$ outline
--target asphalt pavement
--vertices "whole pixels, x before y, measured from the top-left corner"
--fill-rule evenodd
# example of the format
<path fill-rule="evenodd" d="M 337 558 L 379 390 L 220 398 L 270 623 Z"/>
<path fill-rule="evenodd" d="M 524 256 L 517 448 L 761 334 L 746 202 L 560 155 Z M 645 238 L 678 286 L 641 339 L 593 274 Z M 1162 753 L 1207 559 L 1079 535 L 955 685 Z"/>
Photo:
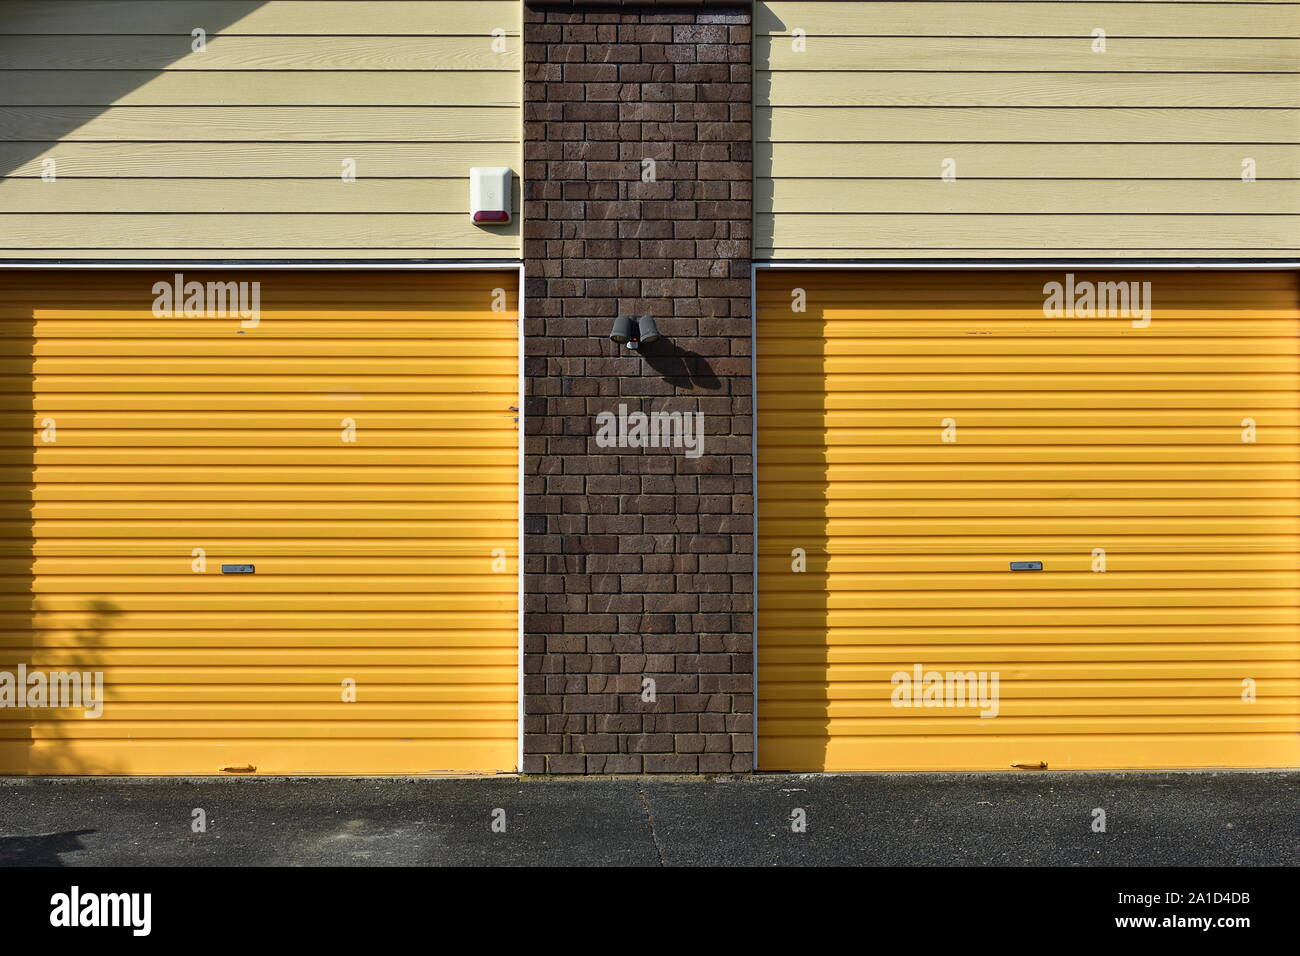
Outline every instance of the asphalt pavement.
<path fill-rule="evenodd" d="M 801 865 L 1125 866 L 1300 865 L 1300 772 L 1224 772 L 758 775 L 723 778 L 644 777 L 574 778 L 483 777 L 449 778 L 0 778 L 0 866 L 377 866 L 542 865 L 580 866 Z"/>

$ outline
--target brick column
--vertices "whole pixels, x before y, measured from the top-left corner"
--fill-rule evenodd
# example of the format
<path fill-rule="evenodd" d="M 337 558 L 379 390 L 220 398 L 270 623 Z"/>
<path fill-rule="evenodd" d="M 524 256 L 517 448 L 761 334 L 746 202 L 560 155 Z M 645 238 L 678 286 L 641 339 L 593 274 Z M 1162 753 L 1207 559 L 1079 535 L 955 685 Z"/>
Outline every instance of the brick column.
<path fill-rule="evenodd" d="M 525 649 L 525 772 L 537 773 L 734 772 L 752 769 L 752 464 L 750 272 L 752 207 L 750 6 L 596 6 L 573 0 L 565 6 L 525 3 L 524 251 L 526 276 Z M 629 411 L 703 412 L 703 454 L 689 458 L 682 448 L 598 447 L 597 415 L 618 412 L 621 403 Z M 614 318 L 620 314 L 653 315 L 665 339 L 637 354 L 607 339 Z M 646 677 L 653 681 L 654 701 L 642 700 Z"/>

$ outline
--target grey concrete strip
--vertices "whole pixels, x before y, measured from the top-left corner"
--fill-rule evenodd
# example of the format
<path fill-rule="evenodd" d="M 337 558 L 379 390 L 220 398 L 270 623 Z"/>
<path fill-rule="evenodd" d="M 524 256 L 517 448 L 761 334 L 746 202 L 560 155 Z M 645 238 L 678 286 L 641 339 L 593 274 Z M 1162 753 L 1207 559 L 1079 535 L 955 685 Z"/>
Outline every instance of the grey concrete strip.
<path fill-rule="evenodd" d="M 395 866 L 504 865 L 1192 865 L 1300 865 L 1300 774 L 1292 772 L 765 775 L 735 778 L 524 778 L 302 779 L 88 778 L 0 779 L 0 866 L 390 865 Z M 208 832 L 195 834 L 190 827 L 196 807 L 206 812 Z M 795 833 L 790 823 L 797 809 L 806 815 L 807 832 Z M 1093 832 L 1094 809 L 1106 811 L 1106 833 Z M 496 809 L 504 810 L 505 832 L 492 832 Z"/>

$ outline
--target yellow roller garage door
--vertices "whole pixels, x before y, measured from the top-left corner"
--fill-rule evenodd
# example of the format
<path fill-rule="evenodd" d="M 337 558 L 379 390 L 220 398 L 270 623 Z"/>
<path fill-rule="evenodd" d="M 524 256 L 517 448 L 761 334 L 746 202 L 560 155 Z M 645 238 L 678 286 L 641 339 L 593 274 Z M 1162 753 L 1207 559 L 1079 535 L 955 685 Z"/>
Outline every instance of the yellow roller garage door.
<path fill-rule="evenodd" d="M 511 771 L 517 764 L 517 274 L 476 272 L 194 272 L 0 272 L 4 438 L 0 660 L 0 773 L 398 773 Z"/>
<path fill-rule="evenodd" d="M 1086 768 L 1300 765 L 1300 659 L 1297 416 L 1300 313 L 1296 274 L 1273 272 L 874 272 L 789 270 L 760 273 L 757 319 L 759 577 L 758 586 L 758 766 L 771 770 Z"/>

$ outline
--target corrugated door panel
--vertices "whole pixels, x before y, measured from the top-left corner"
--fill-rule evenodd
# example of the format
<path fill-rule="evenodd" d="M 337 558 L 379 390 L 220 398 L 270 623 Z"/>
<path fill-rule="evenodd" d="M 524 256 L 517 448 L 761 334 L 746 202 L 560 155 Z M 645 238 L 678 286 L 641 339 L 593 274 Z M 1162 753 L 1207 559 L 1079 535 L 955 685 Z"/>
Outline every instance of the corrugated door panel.
<path fill-rule="evenodd" d="M 0 672 L 102 672 L 106 698 L 101 717 L 86 720 L 81 709 L 0 708 L 0 773 L 212 774 L 227 768 L 255 768 L 256 774 L 481 772 L 513 770 L 517 763 L 518 352 L 517 277 L 512 273 L 253 272 L 193 271 L 186 281 L 260 282 L 260 321 L 245 329 L 239 315 L 156 316 L 154 283 L 173 282 L 174 272 L 3 273 L 0 282 Z M 254 574 L 222 574 L 229 564 L 253 564 Z"/>
<path fill-rule="evenodd" d="M 1066 275 L 1043 272 L 869 272 L 760 272 L 757 317 L 759 579 L 758 584 L 758 766 L 771 770 L 1088 768 L 1300 765 L 1300 300 L 1296 274 L 1263 272 L 1077 272 L 1074 282 L 1150 282 L 1151 323 L 1140 316 L 1046 318 L 1044 285 Z M 947 696 L 957 674 L 998 678 L 997 709 Z M 943 700 L 921 696 L 933 673 L 943 677 Z M 920 667 L 917 707 L 902 705 Z M 1012 571 L 1011 562 L 1035 562 L 1042 571 Z"/>

